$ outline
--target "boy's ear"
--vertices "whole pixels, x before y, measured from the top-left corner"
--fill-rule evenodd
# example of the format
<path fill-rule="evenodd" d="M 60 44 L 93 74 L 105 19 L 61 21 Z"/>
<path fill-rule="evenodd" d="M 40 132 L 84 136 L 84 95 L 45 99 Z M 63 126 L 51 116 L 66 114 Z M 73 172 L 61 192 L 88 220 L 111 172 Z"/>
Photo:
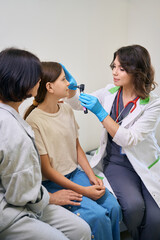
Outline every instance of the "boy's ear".
<path fill-rule="evenodd" d="M 53 93 L 54 93 L 54 90 L 53 83 L 49 82 L 46 83 L 46 88 L 48 92 Z"/>

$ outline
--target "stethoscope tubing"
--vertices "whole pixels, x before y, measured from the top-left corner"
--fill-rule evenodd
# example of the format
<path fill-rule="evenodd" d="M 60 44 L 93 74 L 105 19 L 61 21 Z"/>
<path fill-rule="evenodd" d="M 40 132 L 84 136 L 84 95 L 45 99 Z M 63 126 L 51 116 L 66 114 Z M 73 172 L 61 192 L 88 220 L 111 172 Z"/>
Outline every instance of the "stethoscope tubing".
<path fill-rule="evenodd" d="M 119 114 L 119 103 L 120 95 L 122 88 L 120 88 L 118 92 L 117 100 L 116 107 L 116 122 L 118 122 Z M 135 109 L 137 105 L 137 100 L 138 102 L 139 97 L 137 97 L 133 100 L 128 102 L 124 107 L 124 109 L 131 103 L 133 103 L 134 104 L 131 110 L 130 111 L 131 114 Z"/>

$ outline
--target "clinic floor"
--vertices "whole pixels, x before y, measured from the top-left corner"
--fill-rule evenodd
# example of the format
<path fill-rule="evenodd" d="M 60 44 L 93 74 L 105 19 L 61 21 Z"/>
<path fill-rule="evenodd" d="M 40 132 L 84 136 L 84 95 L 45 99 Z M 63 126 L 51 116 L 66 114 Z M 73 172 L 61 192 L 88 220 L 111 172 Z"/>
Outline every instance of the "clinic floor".
<path fill-rule="evenodd" d="M 121 232 L 121 240 L 132 240 L 131 236 L 130 235 L 126 230 L 125 232 Z"/>

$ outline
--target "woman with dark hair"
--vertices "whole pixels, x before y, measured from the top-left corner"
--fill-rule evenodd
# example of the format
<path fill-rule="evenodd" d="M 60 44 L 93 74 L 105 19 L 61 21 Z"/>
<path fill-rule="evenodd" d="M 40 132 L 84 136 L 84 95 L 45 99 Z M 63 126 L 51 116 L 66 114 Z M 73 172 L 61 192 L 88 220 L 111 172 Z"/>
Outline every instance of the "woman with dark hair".
<path fill-rule="evenodd" d="M 151 92 L 157 84 L 154 81 L 154 73 L 149 54 L 145 48 L 139 45 L 133 45 L 119 48 L 114 54 L 113 60 L 110 66 L 112 70 L 114 85 L 107 85 L 106 87 L 95 92 L 91 95 L 82 93 L 79 98 L 80 102 L 76 101 L 78 94 L 72 94 L 73 97 L 68 100 L 74 109 L 83 109 L 82 106 L 87 108 L 96 115 L 104 127 L 100 144 L 100 147 L 91 160 L 91 166 L 98 168 L 104 173 L 108 181 L 108 189 L 110 185 L 120 204 L 122 209 L 124 221 L 134 240 L 160 239 L 160 149 L 155 138 L 155 133 L 156 127 L 160 119 L 160 98 Z M 76 81 L 64 67 L 69 81 L 71 80 L 73 86 L 76 86 Z"/>
<path fill-rule="evenodd" d="M 32 106 L 28 110 L 25 115 L 26 121 L 30 124 L 34 131 L 36 144 L 41 158 L 43 180 L 43 184 L 49 192 L 53 193 L 61 189 L 69 189 L 83 195 L 83 198 L 80 206 L 69 206 L 68 209 L 86 221 L 90 225 L 92 234 L 92 239 L 101 240 L 120 240 L 119 222 L 121 219 L 121 210 L 116 198 L 102 185 L 102 180 L 95 176 L 80 145 L 78 137 L 78 126 L 72 109 L 67 103 L 59 103 L 60 99 L 68 96 L 69 88 L 69 83 L 66 79 L 62 66 L 58 63 L 54 62 L 42 62 L 42 75 L 39 89 Z M 80 165 L 83 170 L 78 169 L 78 164 Z"/>
<path fill-rule="evenodd" d="M 17 239 L 24 240 L 36 240 L 45 239 L 49 240 L 53 239 L 56 240 L 79 239 L 88 240 L 90 237 L 90 228 L 85 222 L 64 208 L 56 205 L 69 204 L 78 205 L 82 195 L 72 192 L 72 199 L 79 201 L 74 203 L 62 199 L 68 196 L 65 191 L 62 190 L 54 194 L 49 193 L 41 184 L 42 177 L 41 172 L 40 159 L 35 145 L 33 132 L 31 128 L 20 116 L 18 112 L 18 108 L 24 99 L 30 96 L 36 96 L 41 76 L 41 65 L 39 60 L 36 56 L 29 52 L 24 50 L 10 48 L 0 52 L 0 239 L 6 240 L 13 240 Z"/>

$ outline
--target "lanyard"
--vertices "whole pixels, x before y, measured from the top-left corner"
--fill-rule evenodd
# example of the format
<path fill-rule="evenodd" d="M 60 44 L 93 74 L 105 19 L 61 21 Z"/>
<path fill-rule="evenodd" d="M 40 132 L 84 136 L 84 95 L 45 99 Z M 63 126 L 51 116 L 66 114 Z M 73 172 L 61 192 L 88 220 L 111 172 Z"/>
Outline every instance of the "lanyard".
<path fill-rule="evenodd" d="M 137 97 L 133 100 L 128 102 L 124 107 L 124 108 L 119 115 L 119 101 L 120 95 L 122 88 L 120 88 L 118 92 L 117 100 L 116 107 L 116 122 L 118 122 L 118 118 L 119 118 L 123 110 L 131 103 L 133 103 L 133 107 L 131 108 L 130 113 L 131 113 L 135 110 L 137 103 L 137 102 L 139 98 L 140 97 Z"/>

